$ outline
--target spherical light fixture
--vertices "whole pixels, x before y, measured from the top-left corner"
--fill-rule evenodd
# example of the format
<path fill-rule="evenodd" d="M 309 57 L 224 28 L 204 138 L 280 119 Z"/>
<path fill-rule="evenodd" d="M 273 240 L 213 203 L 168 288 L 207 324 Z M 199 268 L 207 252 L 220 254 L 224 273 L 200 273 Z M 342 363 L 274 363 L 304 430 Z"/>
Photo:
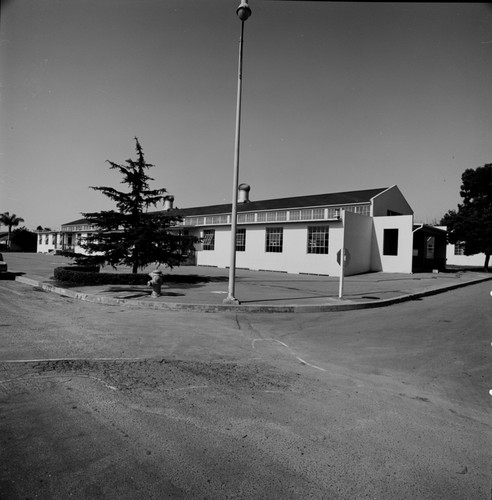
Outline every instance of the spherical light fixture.
<path fill-rule="evenodd" d="M 236 13 L 241 21 L 243 22 L 247 20 L 251 15 L 251 10 L 246 0 L 242 0 L 236 11 Z"/>

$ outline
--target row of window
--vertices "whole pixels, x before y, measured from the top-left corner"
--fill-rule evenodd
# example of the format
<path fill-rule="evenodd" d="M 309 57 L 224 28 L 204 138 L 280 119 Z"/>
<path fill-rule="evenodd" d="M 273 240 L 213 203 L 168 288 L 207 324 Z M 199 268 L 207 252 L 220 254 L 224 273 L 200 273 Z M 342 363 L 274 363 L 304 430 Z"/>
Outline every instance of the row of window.
<path fill-rule="evenodd" d="M 49 234 L 45 234 L 44 237 L 44 242 L 45 244 L 49 244 L 50 235 Z M 52 234 L 51 237 L 52 244 L 56 245 L 57 236 L 56 234 Z M 39 244 L 42 244 L 43 242 L 43 236 L 41 233 L 38 240 Z M 59 241 L 61 245 L 63 239 L 63 235 L 60 234 L 59 237 Z"/>
<path fill-rule="evenodd" d="M 63 225 L 62 227 L 62 231 L 65 232 L 90 231 L 95 229 L 92 225 L 83 225 L 67 226 Z"/>
<path fill-rule="evenodd" d="M 307 246 L 307 254 L 328 254 L 329 242 L 329 226 L 314 226 L 308 227 Z M 274 253 L 281 253 L 283 250 L 283 227 L 265 228 L 265 252 Z M 395 229 L 384 229 L 383 238 L 383 255 L 394 256 L 398 256 L 399 230 Z M 203 243 L 203 250 L 210 251 L 215 249 L 215 229 L 204 230 Z M 236 234 L 236 251 L 246 251 L 246 228 L 238 228 Z"/>
<path fill-rule="evenodd" d="M 336 219 L 340 214 L 340 208 L 333 207 L 323 208 L 301 209 L 242 213 L 238 213 L 238 223 L 246 223 L 277 222 L 328 219 Z M 230 224 L 230 216 L 222 213 L 222 215 L 185 217 L 184 224 L 192 226 L 203 225 Z M 356 205 L 343 207 L 344 210 L 368 216 L 370 215 L 370 204 Z"/>
<path fill-rule="evenodd" d="M 72 245 L 73 238 L 73 234 L 68 234 L 65 239 L 65 240 L 68 245 Z M 57 235 L 52 233 L 51 238 L 51 242 L 53 245 L 57 245 Z M 45 233 L 44 238 L 44 244 L 48 245 L 49 243 L 50 235 Z M 64 235 L 59 233 L 58 238 L 58 244 L 62 245 L 63 243 Z M 77 233 L 76 238 L 78 244 L 82 239 L 82 233 Z M 43 236 L 41 233 L 38 240 L 39 244 L 43 244 Z M 92 233 L 88 233 L 89 236 Z"/>
<path fill-rule="evenodd" d="M 316 226 L 312 227 L 308 227 L 307 246 L 307 253 L 312 254 L 328 254 L 329 242 L 329 226 Z M 274 253 L 279 253 L 283 252 L 283 227 L 274 227 L 272 228 L 266 228 L 265 235 L 265 252 Z M 208 251 L 215 250 L 215 229 L 204 230 L 202 245 L 203 250 Z M 238 228 L 236 234 L 236 251 L 246 251 L 246 228 Z"/>

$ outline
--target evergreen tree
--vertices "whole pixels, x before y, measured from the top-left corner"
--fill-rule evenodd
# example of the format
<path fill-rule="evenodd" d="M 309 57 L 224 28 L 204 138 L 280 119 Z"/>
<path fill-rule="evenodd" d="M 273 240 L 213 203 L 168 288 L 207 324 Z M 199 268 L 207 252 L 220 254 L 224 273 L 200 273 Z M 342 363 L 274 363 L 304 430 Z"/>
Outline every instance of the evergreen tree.
<path fill-rule="evenodd" d="M 441 225 L 447 226 L 448 232 L 448 241 L 453 244 L 463 242 L 465 255 L 473 255 L 479 253 L 485 253 L 484 267 L 487 272 L 492 251 L 492 164 L 486 164 L 482 167 L 465 170 L 462 175 L 462 183 L 460 192 L 463 202 L 458 205 L 458 210 L 449 210 L 441 220 Z"/>
<path fill-rule="evenodd" d="M 128 185 L 129 191 L 125 193 L 108 186 L 91 187 L 116 202 L 117 211 L 105 211 L 82 214 L 90 224 L 96 227 L 96 231 L 82 240 L 79 245 L 89 254 L 75 256 L 77 264 L 92 265 L 103 265 L 108 264 L 115 268 L 119 265 L 131 266 L 133 273 L 151 264 L 163 264 L 171 268 L 183 262 L 186 257 L 186 251 L 192 243 L 180 236 L 179 231 L 168 231 L 181 221 L 181 217 L 165 212 L 148 213 L 149 206 L 155 206 L 166 198 L 166 189 L 150 189 L 149 184 L 153 179 L 146 174 L 153 165 L 145 162 L 143 150 L 136 137 L 137 160 L 126 160 L 127 165 L 121 165 L 108 161 L 110 168 L 118 170 L 123 176 L 121 183 Z"/>

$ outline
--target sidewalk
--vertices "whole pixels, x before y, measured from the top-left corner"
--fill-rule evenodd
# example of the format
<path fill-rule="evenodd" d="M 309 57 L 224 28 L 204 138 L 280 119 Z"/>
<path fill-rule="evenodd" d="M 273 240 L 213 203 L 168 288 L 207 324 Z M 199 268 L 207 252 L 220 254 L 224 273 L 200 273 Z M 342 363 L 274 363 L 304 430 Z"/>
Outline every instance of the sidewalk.
<path fill-rule="evenodd" d="M 458 270 L 441 273 L 398 274 L 374 273 L 345 277 L 343 287 L 343 299 L 339 298 L 339 277 L 300 275 L 263 271 L 237 270 L 235 296 L 240 302 L 239 306 L 222 304 L 228 292 L 228 270 L 210 267 L 182 267 L 171 270 L 163 269 L 163 275 L 195 275 L 204 280 L 193 283 L 165 283 L 162 288 L 162 297 L 151 298 L 151 288 L 143 285 L 70 286 L 58 284 L 52 280 L 54 267 L 69 265 L 69 261 L 58 256 L 38 254 L 6 254 L 10 272 L 16 274 L 16 280 L 52 292 L 77 299 L 106 304 L 169 310 L 196 310 L 206 312 L 229 311 L 260 312 L 322 312 L 381 307 L 438 293 L 492 279 L 492 275 L 484 272 Z M 111 268 L 104 271 L 112 272 Z"/>

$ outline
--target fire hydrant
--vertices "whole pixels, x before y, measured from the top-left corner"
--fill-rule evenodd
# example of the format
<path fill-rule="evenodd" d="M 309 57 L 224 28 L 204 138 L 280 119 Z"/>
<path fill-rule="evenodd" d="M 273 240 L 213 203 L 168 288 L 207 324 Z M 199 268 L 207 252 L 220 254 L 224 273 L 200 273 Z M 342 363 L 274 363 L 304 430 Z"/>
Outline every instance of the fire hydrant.
<path fill-rule="evenodd" d="M 162 273 L 160 270 L 155 270 L 148 274 L 152 278 L 150 279 L 152 280 L 148 281 L 148 286 L 151 286 L 153 290 L 151 296 L 154 298 L 161 296 L 161 287 L 163 282 Z"/>

